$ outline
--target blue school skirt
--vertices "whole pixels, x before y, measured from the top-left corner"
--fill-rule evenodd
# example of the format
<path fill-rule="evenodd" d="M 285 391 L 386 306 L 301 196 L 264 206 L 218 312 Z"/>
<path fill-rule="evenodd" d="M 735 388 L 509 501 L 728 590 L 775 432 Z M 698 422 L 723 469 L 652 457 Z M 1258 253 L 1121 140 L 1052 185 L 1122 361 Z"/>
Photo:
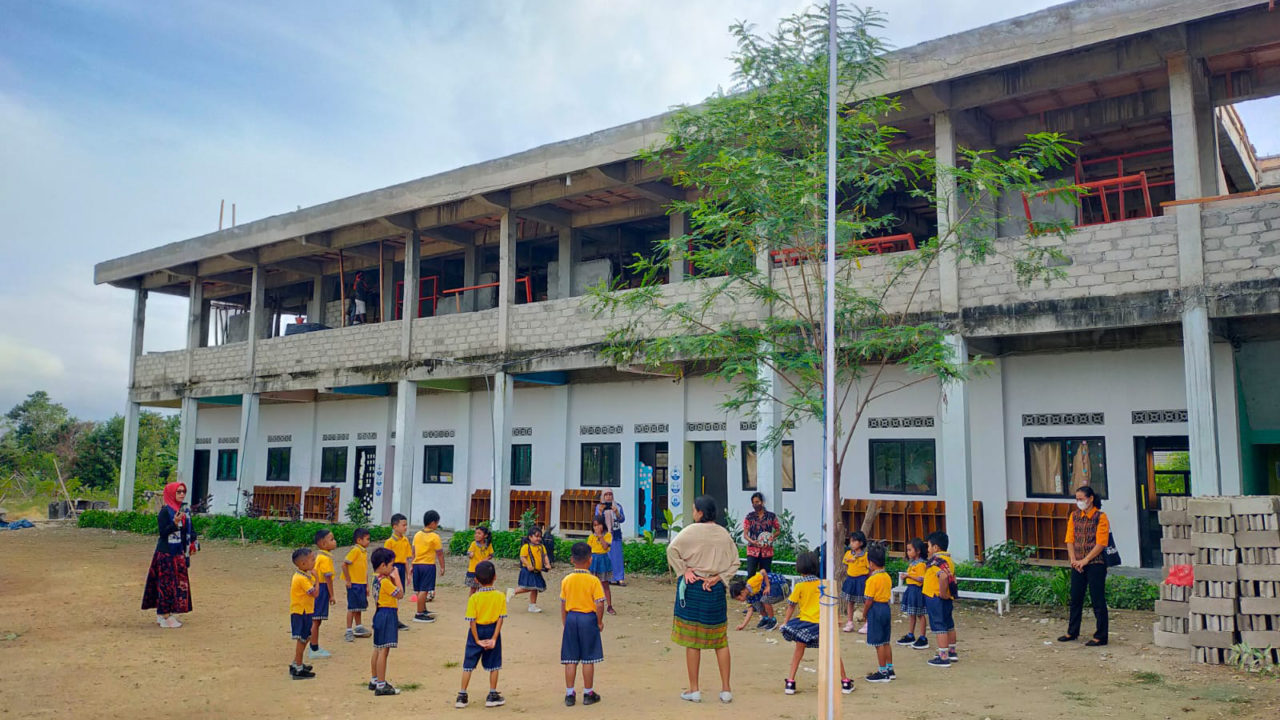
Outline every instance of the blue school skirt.
<path fill-rule="evenodd" d="M 541 591 L 545 591 L 547 587 L 545 579 L 541 573 L 531 571 L 525 568 L 521 568 L 518 579 L 518 586 L 522 589 Z"/>
<path fill-rule="evenodd" d="M 868 576 L 865 575 L 854 577 L 846 575 L 841 588 L 841 596 L 844 601 L 853 603 L 857 606 L 865 601 L 864 592 L 866 580 Z"/>
<path fill-rule="evenodd" d="M 566 614 L 562 637 L 561 664 L 595 664 L 603 661 L 603 647 L 596 613 L 568 612 Z"/>
<path fill-rule="evenodd" d="M 367 610 L 368 606 L 368 587 L 364 584 L 354 584 L 347 589 L 347 609 L 351 612 L 355 612 Z"/>
<path fill-rule="evenodd" d="M 926 615 L 925 599 L 923 595 L 921 586 L 913 584 L 907 584 L 902 596 L 901 607 L 902 613 L 909 616 L 915 616 Z"/>
<path fill-rule="evenodd" d="M 603 582 L 609 582 L 612 578 L 612 565 L 610 557 L 607 553 L 593 553 L 589 570 L 591 574 L 601 577 Z M 607 578 L 602 576 L 608 576 Z"/>
<path fill-rule="evenodd" d="M 797 618 L 793 618 L 781 627 L 781 633 L 784 639 L 790 642 L 804 643 L 807 648 L 819 648 L 820 627 L 818 623 L 804 621 Z"/>
<path fill-rule="evenodd" d="M 399 623 L 397 609 L 388 607 L 381 607 L 376 610 L 373 621 L 373 647 L 378 648 L 396 648 L 398 641 L 398 627 Z"/>
<path fill-rule="evenodd" d="M 312 626 L 312 613 L 291 613 L 290 617 L 291 637 L 297 641 L 305 642 L 309 640 Z"/>
<path fill-rule="evenodd" d="M 890 642 L 891 624 L 891 615 L 889 604 L 885 602 L 873 602 L 867 614 L 867 631 L 866 644 L 871 647 L 877 647 L 886 645 Z"/>
<path fill-rule="evenodd" d="M 491 672 L 501 670 L 502 662 L 502 642 L 500 636 L 492 649 L 484 649 L 476 642 L 468 629 L 464 658 L 462 667 L 464 671 L 471 671 L 475 669 L 478 663 L 487 671 Z M 476 624 L 476 633 L 481 640 L 487 640 L 493 637 L 497 624 Z"/>
<path fill-rule="evenodd" d="M 413 565 L 413 588 L 414 592 L 434 592 L 436 585 L 436 577 L 437 569 L 435 564 L 428 565 Z"/>
<path fill-rule="evenodd" d="M 327 620 L 329 616 L 330 597 L 329 592 L 329 588 L 327 583 L 319 583 L 317 587 L 318 592 L 315 598 L 315 607 L 311 616 L 313 620 Z"/>

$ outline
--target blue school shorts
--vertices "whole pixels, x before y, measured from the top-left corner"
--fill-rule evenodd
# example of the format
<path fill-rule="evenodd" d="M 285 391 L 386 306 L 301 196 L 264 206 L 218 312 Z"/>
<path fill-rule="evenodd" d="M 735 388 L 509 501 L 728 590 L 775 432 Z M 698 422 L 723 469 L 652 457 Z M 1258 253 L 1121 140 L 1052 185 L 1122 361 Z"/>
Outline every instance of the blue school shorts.
<path fill-rule="evenodd" d="M 890 642 L 891 624 L 891 615 L 888 603 L 878 602 L 873 602 L 866 618 L 867 624 L 867 631 L 866 644 L 871 647 L 877 647 L 886 645 Z"/>
<path fill-rule="evenodd" d="M 373 647 L 378 648 L 396 648 L 398 641 L 398 614 L 396 608 L 380 607 L 375 613 L 373 621 Z"/>
<path fill-rule="evenodd" d="M 928 617 L 930 631 L 936 634 L 946 633 L 954 630 L 953 610 L 954 600 L 942 600 L 941 598 L 925 596 L 925 605 Z"/>
<path fill-rule="evenodd" d="M 429 565 L 413 565 L 413 588 L 414 592 L 434 592 L 436 585 L 436 581 L 437 569 L 435 564 Z"/>
<path fill-rule="evenodd" d="M 595 664 L 603 661 L 603 647 L 596 613 L 567 612 L 562 637 L 561 664 Z"/>
<path fill-rule="evenodd" d="M 292 613 L 290 616 L 291 635 L 294 640 L 305 642 L 309 640 L 311 632 L 312 622 L 312 615 L 309 613 Z"/>
<path fill-rule="evenodd" d="M 330 598 L 328 584 L 323 582 L 318 584 L 317 588 L 318 592 L 315 598 L 315 607 L 311 616 L 313 620 L 327 620 L 329 616 Z"/>
<path fill-rule="evenodd" d="M 368 589 L 367 585 L 361 584 L 354 584 L 347 589 L 347 610 L 353 612 L 368 610 Z"/>
<path fill-rule="evenodd" d="M 407 571 L 405 563 L 393 563 L 393 565 L 400 577 L 402 587 L 407 588 L 408 586 L 408 579 L 406 575 Z"/>
<path fill-rule="evenodd" d="M 485 671 L 497 671 L 501 669 L 502 661 L 502 648 L 500 636 L 492 649 L 482 649 L 468 630 L 464 658 L 462 667 L 464 671 L 471 671 L 476 668 L 478 661 Z M 476 624 L 476 633 L 481 640 L 487 640 L 493 637 L 496 627 L 496 623 L 490 624 Z"/>

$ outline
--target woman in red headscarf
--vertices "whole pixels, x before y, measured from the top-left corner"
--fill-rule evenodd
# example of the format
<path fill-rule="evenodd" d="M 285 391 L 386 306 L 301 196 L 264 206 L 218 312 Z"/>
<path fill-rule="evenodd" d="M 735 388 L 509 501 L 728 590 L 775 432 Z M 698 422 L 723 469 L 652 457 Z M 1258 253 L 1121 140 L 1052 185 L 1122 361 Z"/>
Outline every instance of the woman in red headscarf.
<path fill-rule="evenodd" d="M 176 628 L 182 625 L 174 615 L 190 612 L 192 608 L 188 571 L 189 556 L 196 551 L 196 536 L 189 513 L 183 510 L 187 489 L 182 482 L 172 482 L 165 486 L 163 493 L 164 505 L 158 516 L 158 541 L 146 581 L 142 609 L 155 609 L 157 622 L 161 627 Z"/>

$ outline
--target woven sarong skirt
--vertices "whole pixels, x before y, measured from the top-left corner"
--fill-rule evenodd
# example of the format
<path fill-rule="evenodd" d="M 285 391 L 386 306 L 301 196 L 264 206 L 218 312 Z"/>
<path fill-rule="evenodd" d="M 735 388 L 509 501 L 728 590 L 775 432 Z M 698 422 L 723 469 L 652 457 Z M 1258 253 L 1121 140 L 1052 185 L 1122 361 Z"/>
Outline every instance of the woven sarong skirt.
<path fill-rule="evenodd" d="M 686 584 L 681 580 L 678 585 L 671 638 L 676 643 L 685 647 L 701 650 L 727 648 L 727 602 L 726 585 L 722 582 L 705 591 L 701 582 Z M 679 595 L 683 586 L 683 598 Z"/>

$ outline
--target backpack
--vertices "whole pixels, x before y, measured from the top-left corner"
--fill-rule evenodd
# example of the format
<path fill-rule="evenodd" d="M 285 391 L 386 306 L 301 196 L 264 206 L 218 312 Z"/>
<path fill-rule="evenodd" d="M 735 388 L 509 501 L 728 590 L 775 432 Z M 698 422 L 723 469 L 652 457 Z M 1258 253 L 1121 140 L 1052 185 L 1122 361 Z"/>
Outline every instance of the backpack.
<path fill-rule="evenodd" d="M 937 568 L 938 594 L 939 599 L 946 600 L 953 600 L 956 596 L 958 592 L 958 587 L 956 578 L 948 563 L 944 559 L 938 558 L 934 562 L 934 566 Z"/>

